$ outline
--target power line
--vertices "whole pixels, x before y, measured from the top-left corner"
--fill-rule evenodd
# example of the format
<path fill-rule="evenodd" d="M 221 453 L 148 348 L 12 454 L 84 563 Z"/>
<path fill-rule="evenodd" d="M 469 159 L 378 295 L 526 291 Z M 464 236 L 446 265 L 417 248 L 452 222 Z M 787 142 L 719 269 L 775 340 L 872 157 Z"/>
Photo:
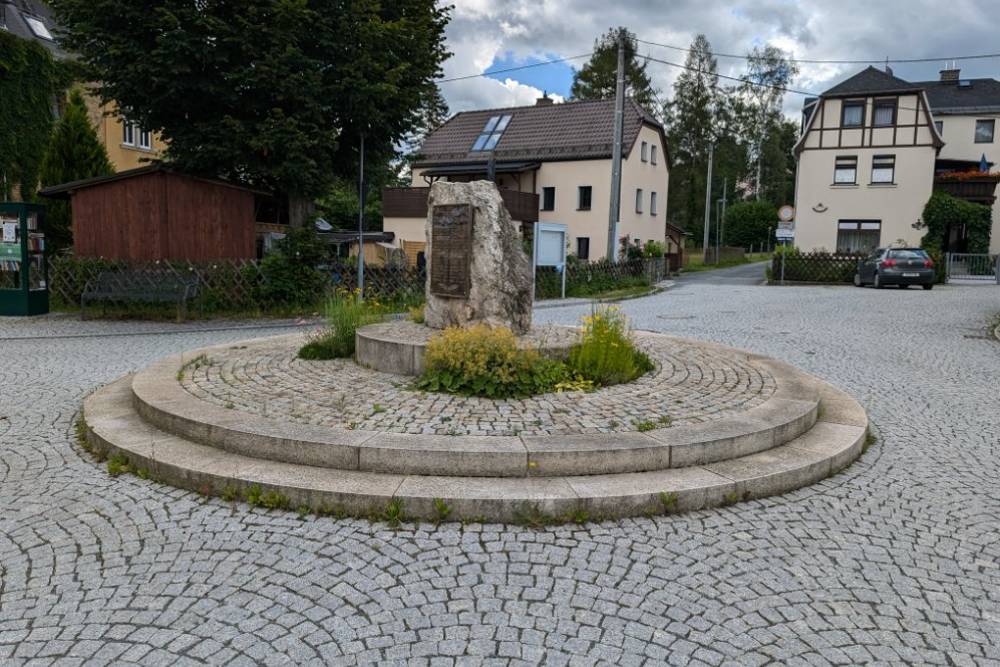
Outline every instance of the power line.
<path fill-rule="evenodd" d="M 546 61 L 485 72 L 436 80 L 438 84 L 489 76 L 496 74 L 561 63 L 588 57 L 592 56 L 594 52 Z"/>
<path fill-rule="evenodd" d="M 898 64 L 909 63 L 919 63 L 1000 58 L 1000 53 L 942 57 L 908 58 L 886 58 L 866 60 L 862 59 L 847 60 L 827 59 L 809 59 L 787 58 L 789 62 L 808 64 L 873 64 L 894 63 Z M 690 53 L 693 49 L 644 40 L 636 38 L 636 41 L 649 45 Z M 729 58 L 745 60 L 749 57 L 745 54 L 733 54 L 714 52 L 709 53 L 715 57 Z"/>
<path fill-rule="evenodd" d="M 784 86 L 762 83 L 757 83 L 736 77 L 730 76 L 660 59 L 655 58 L 647 54 L 644 58 L 651 61 L 698 73 L 713 75 L 717 77 L 742 83 L 748 83 L 753 86 L 757 86 L 777 90 L 781 92 L 797 94 L 808 97 L 820 97 L 820 94 L 798 90 Z M 897 105 L 897 109 L 908 110 L 919 112 L 925 110 L 919 108 Z M 918 93 L 915 89 L 914 94 Z"/>

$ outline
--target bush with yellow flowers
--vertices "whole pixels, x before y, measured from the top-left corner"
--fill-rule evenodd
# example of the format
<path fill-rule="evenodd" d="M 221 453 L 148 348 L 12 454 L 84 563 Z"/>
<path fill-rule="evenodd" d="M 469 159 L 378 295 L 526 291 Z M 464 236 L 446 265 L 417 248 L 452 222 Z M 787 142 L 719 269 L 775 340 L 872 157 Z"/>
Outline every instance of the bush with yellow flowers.
<path fill-rule="evenodd" d="M 425 371 L 415 384 L 418 389 L 492 398 L 520 398 L 553 391 L 562 383 L 572 379 L 564 363 L 544 357 L 535 349 L 520 348 L 511 329 L 480 324 L 463 328 L 451 327 L 436 335 L 428 343 L 425 354 Z"/>

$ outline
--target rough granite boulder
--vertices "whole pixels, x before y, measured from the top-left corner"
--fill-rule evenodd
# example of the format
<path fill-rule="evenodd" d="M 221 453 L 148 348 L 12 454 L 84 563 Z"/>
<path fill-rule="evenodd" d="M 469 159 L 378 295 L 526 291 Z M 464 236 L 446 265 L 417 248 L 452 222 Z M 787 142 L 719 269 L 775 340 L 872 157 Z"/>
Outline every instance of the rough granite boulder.
<path fill-rule="evenodd" d="M 436 182 L 432 185 L 428 202 L 428 215 L 425 229 L 427 242 L 427 275 L 425 317 L 426 325 L 436 329 L 480 323 L 508 327 L 520 336 L 531 328 L 532 296 L 532 276 L 530 260 L 524 250 L 520 224 L 512 221 L 495 184 L 489 181 L 475 181 L 468 183 Z M 473 211 L 470 287 L 468 298 L 447 298 L 431 294 L 431 282 L 433 255 L 432 223 L 435 205 L 471 204 Z"/>

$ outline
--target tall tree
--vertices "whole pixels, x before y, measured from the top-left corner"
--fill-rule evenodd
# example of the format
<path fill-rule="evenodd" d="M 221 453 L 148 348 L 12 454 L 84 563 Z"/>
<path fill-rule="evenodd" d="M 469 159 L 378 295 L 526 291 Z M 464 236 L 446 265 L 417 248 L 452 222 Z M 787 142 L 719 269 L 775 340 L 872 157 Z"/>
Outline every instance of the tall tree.
<path fill-rule="evenodd" d="M 688 231 L 695 231 L 701 224 L 704 214 L 705 182 L 709 145 L 720 136 L 728 136 L 722 130 L 721 123 L 727 119 L 724 96 L 719 86 L 716 61 L 706 36 L 699 34 L 691 45 L 682 71 L 675 82 L 673 99 L 664 107 L 668 130 L 668 138 L 672 159 L 669 193 L 669 211 L 674 222 Z"/>
<path fill-rule="evenodd" d="M 659 114 L 656 91 L 646 71 L 647 64 L 639 60 L 635 35 L 622 27 L 610 30 L 594 42 L 594 49 L 589 61 L 579 70 L 575 72 L 571 90 L 571 99 L 584 100 L 612 99 L 616 96 L 617 78 L 617 59 L 619 35 L 625 33 L 625 74 L 626 96 L 633 98 L 638 104 L 654 115 Z"/>
<path fill-rule="evenodd" d="M 89 118 L 85 102 L 79 90 L 74 90 L 70 95 L 64 111 L 54 129 L 40 166 L 39 179 L 42 186 L 51 186 L 92 177 L 113 174 L 113 168 Z M 47 201 L 46 233 L 49 252 L 54 252 L 72 245 L 71 213 L 67 201 Z"/>
<path fill-rule="evenodd" d="M 755 168 L 751 172 L 750 177 L 755 195 L 758 200 L 763 196 L 765 188 L 762 182 L 763 157 L 769 134 L 781 124 L 781 111 L 785 90 L 798 71 L 797 65 L 786 57 L 780 49 L 771 45 L 756 47 L 748 54 L 746 70 L 737 89 L 737 108 L 750 148 L 750 157 Z"/>
<path fill-rule="evenodd" d="M 768 202 L 776 206 L 792 203 L 794 199 L 794 191 L 795 173 L 797 165 L 793 150 L 799 136 L 799 125 L 781 116 L 770 129 L 764 141 L 760 156 L 761 172 L 760 200 Z"/>
<path fill-rule="evenodd" d="M 291 222 L 299 224 L 310 214 L 315 198 L 324 194 L 338 177 L 350 179 L 356 176 L 359 138 L 363 133 L 369 160 L 391 154 L 395 145 L 419 122 L 447 51 L 442 40 L 450 9 L 432 0 L 241 0 L 151 0 L 141 3 L 124 0 L 51 0 L 66 30 L 65 47 L 77 51 L 89 66 L 103 101 L 114 101 L 126 117 L 160 133 L 168 143 L 167 158 L 184 170 L 231 178 L 286 194 Z"/>

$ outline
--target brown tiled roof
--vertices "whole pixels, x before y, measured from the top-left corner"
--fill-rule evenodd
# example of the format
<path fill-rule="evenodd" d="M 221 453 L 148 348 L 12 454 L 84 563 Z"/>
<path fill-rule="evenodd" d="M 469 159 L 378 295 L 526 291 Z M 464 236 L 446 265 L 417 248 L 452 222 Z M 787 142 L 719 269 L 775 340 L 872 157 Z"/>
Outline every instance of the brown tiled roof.
<path fill-rule="evenodd" d="M 423 167 L 461 162 L 485 162 L 488 158 L 488 152 L 470 150 L 491 116 L 512 115 L 510 122 L 494 151 L 495 160 L 545 161 L 611 158 L 614 120 L 614 100 L 601 100 L 459 112 L 427 137 L 414 166 Z M 623 143 L 626 156 L 635 141 L 643 123 L 651 125 L 663 135 L 662 125 L 629 98 L 625 108 Z"/>

